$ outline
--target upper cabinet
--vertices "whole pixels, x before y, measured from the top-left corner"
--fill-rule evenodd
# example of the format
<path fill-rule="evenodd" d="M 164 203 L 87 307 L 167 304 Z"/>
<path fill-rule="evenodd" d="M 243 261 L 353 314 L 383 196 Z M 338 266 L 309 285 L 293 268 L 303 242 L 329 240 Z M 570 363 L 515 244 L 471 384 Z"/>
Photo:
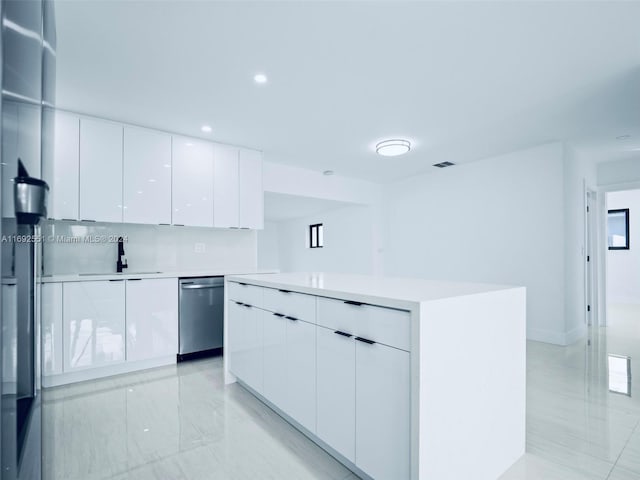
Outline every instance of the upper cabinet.
<path fill-rule="evenodd" d="M 48 217 L 55 219 L 79 220 L 79 158 L 80 136 L 80 120 L 78 116 L 64 112 L 45 109 L 43 113 L 43 122 L 45 126 L 42 133 L 53 137 L 43 143 L 43 178 L 48 184 L 50 188 L 50 194 L 48 198 Z"/>
<path fill-rule="evenodd" d="M 166 134 L 146 129 L 126 126 L 124 130 L 123 195 L 123 222 L 128 223 L 157 224 L 171 224 L 171 136 Z"/>
<path fill-rule="evenodd" d="M 42 176 L 50 185 L 48 218 L 62 220 L 78 220 L 117 223 L 156 224 L 225 228 L 262 229 L 264 224 L 264 212 L 261 152 L 184 137 L 45 108 L 43 116 L 45 134 L 54 136 L 45 140 L 42 155 Z M 16 135 L 3 138 L 3 157 L 14 160 L 3 166 L 3 216 L 13 216 L 12 179 L 17 175 L 17 157 L 22 158 L 30 173 L 40 176 L 40 146 Z M 3 111 L 3 122 L 40 122 L 39 118 L 10 106 Z"/>
<path fill-rule="evenodd" d="M 259 151 L 241 149 L 239 153 L 239 228 L 264 229 L 263 179 L 262 174 L 262 155 Z"/>
<path fill-rule="evenodd" d="M 239 228 L 239 152 L 237 148 L 223 145 L 215 145 L 214 174 L 214 200 L 213 204 L 214 210 L 214 214 L 213 219 L 215 227 L 228 228 Z"/>
<path fill-rule="evenodd" d="M 215 153 L 214 170 L 214 227 L 231 228 L 262 229 L 264 213 L 263 200 L 262 167 L 262 154 L 258 151 L 234 148 L 217 144 Z"/>
<path fill-rule="evenodd" d="M 80 123 L 80 181 L 79 188 L 80 220 L 86 220 L 108 222 L 122 222 L 122 186 L 123 164 L 122 159 L 123 147 L 123 127 L 115 123 L 93 119 L 81 118 Z"/>
<path fill-rule="evenodd" d="M 174 135 L 172 145 L 172 194 L 173 200 L 172 223 L 178 225 L 213 227 L 214 223 L 214 147 L 212 143 Z"/>

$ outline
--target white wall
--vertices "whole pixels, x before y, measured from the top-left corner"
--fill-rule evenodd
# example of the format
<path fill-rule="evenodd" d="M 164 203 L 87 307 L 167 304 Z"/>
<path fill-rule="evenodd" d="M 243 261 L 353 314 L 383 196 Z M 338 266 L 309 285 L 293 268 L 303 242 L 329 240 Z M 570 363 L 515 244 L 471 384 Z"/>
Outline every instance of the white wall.
<path fill-rule="evenodd" d="M 264 225 L 264 229 L 257 232 L 257 254 L 258 268 L 266 270 L 271 269 L 280 270 L 280 253 L 278 229 L 278 223 L 275 222 L 265 221 Z"/>
<path fill-rule="evenodd" d="M 335 175 L 327 176 L 320 172 L 298 167 L 274 163 L 265 161 L 263 165 L 263 185 L 266 192 L 278 193 L 306 197 L 321 198 L 351 203 L 368 205 L 374 203 L 379 197 L 381 190 L 379 185 L 368 181 Z"/>
<path fill-rule="evenodd" d="M 607 194 L 607 209 L 618 209 L 629 208 L 630 249 L 628 250 L 607 250 L 607 297 L 608 303 L 640 304 L 640 190 L 630 190 L 628 191 L 611 192 Z"/>
<path fill-rule="evenodd" d="M 444 169 L 396 183 L 387 188 L 383 201 L 386 211 L 384 273 L 389 275 L 522 285 L 527 286 L 527 335 L 531 339 L 563 344 L 567 341 L 565 325 L 564 256 L 564 149 L 562 144 L 554 143 L 489 159 Z"/>
<path fill-rule="evenodd" d="M 257 247 L 256 232 L 248 230 L 231 230 L 204 228 L 125 224 L 90 224 L 75 222 L 46 222 L 43 226 L 43 236 L 55 235 L 62 238 L 73 237 L 84 238 L 97 235 L 114 236 L 122 235 L 127 237 L 124 247 L 129 267 L 127 271 L 135 272 L 146 271 L 195 271 L 215 268 L 257 268 Z M 88 273 L 116 272 L 117 244 L 104 241 L 97 243 L 66 243 L 59 241 L 45 243 L 43 255 L 45 274 Z M 202 244 L 204 252 L 196 252 L 196 244 Z"/>
<path fill-rule="evenodd" d="M 283 271 L 316 271 L 370 274 L 374 273 L 375 257 L 378 253 L 375 245 L 374 222 L 374 212 L 372 208 L 364 206 L 350 206 L 276 224 L 279 249 L 279 268 Z M 321 222 L 324 226 L 324 247 L 315 249 L 308 248 L 306 238 L 309 225 Z"/>

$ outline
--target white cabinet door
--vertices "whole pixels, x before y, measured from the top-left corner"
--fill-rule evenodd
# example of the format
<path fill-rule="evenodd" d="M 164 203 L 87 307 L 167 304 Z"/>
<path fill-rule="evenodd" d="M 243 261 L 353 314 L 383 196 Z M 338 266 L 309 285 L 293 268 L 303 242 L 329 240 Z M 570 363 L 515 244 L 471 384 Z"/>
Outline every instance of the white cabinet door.
<path fill-rule="evenodd" d="M 321 327 L 317 327 L 317 433 L 318 437 L 351 461 L 355 463 L 355 398 L 355 346 L 353 337 L 345 333 Z"/>
<path fill-rule="evenodd" d="M 107 222 L 122 222 L 122 176 L 123 172 L 122 155 L 122 148 L 123 126 L 113 123 L 99 120 L 80 118 L 80 219 Z"/>
<path fill-rule="evenodd" d="M 154 224 L 169 224 L 171 220 L 171 135 L 146 129 L 126 126 L 124 130 L 123 196 L 124 194 L 123 221 L 127 223 Z"/>
<path fill-rule="evenodd" d="M 157 279 L 126 280 L 126 361 L 143 360 L 178 354 L 178 286 L 176 278 Z"/>
<path fill-rule="evenodd" d="M 286 365 L 286 329 L 288 320 L 284 319 L 282 314 L 273 313 L 265 311 L 263 315 L 264 327 L 263 360 L 264 369 L 263 394 L 268 400 L 284 410 L 286 408 L 288 383 L 286 377 L 283 373 Z"/>
<path fill-rule="evenodd" d="M 298 320 L 288 320 L 286 327 L 286 363 L 287 399 L 284 410 L 295 420 L 312 433 L 316 433 L 316 325 Z"/>
<path fill-rule="evenodd" d="M 11 218 L 15 216 L 13 197 L 13 179 L 17 176 L 18 158 L 20 158 L 31 176 L 41 177 L 41 143 L 40 139 L 41 125 L 41 108 L 35 105 L 12 102 L 3 102 L 2 121 L 3 136 L 2 141 L 2 217 Z"/>
<path fill-rule="evenodd" d="M 123 362 L 125 358 L 125 281 L 98 281 L 68 282 L 63 285 L 63 323 L 64 339 L 63 343 L 64 357 L 63 368 L 65 372 Z"/>
<path fill-rule="evenodd" d="M 257 151 L 241 149 L 239 153 L 239 225 L 242 228 L 259 229 L 264 229 L 263 179 L 262 176 L 262 154 Z"/>
<path fill-rule="evenodd" d="M 374 479 L 394 479 L 409 478 L 410 474 L 410 353 L 380 344 L 367 344 L 356 340 L 356 370 L 355 374 L 356 390 L 356 447 L 355 464 Z"/>
<path fill-rule="evenodd" d="M 172 224 L 181 225 L 213 227 L 214 181 L 214 144 L 183 137 L 174 136 L 172 142 L 172 193 L 173 201 Z"/>
<path fill-rule="evenodd" d="M 239 154 L 237 148 L 221 145 L 215 145 L 214 170 L 214 201 L 213 205 L 214 211 L 214 227 L 227 228 L 235 228 L 239 226 L 239 162 L 238 158 Z"/>
<path fill-rule="evenodd" d="M 230 368 L 233 374 L 257 392 L 262 393 L 263 387 L 263 366 L 262 362 L 263 330 L 262 316 L 265 312 L 263 310 L 233 301 L 228 301 L 229 316 L 228 320 L 229 330 Z"/>
<path fill-rule="evenodd" d="M 44 376 L 59 374 L 63 373 L 63 290 L 62 283 L 46 283 L 42 285 L 42 321 L 41 336 L 42 372 Z"/>
<path fill-rule="evenodd" d="M 79 219 L 79 148 L 80 142 L 79 137 L 80 121 L 78 116 L 64 112 L 45 109 L 43 113 L 43 136 L 52 135 L 51 139 L 46 139 L 43 143 L 43 178 L 48 184 L 50 188 L 48 200 L 48 218 L 75 220 Z"/>

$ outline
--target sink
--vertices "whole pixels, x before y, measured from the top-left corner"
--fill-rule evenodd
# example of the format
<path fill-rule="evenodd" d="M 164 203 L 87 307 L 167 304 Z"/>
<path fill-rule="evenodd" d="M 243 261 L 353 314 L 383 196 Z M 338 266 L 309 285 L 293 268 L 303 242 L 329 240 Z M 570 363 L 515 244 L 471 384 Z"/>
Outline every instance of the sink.
<path fill-rule="evenodd" d="M 79 276 L 100 276 L 121 275 L 135 275 L 156 274 L 160 274 L 163 272 L 157 271 L 138 271 L 134 272 L 119 272 L 97 273 L 80 273 Z"/>

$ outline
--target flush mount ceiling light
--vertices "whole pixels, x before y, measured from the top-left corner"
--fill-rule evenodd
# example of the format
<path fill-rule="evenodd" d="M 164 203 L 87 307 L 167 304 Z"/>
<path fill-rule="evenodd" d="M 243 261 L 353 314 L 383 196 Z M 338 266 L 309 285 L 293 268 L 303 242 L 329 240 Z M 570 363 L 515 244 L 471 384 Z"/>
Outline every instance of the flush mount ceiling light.
<path fill-rule="evenodd" d="M 327 170 L 323 171 L 323 173 L 325 176 L 329 176 L 334 175 L 334 171 L 332 170 Z"/>
<path fill-rule="evenodd" d="M 266 75 L 262 73 L 259 73 L 255 75 L 254 78 L 255 83 L 259 84 L 263 84 L 267 83 L 267 79 L 268 80 Z"/>
<path fill-rule="evenodd" d="M 376 145 L 376 151 L 379 155 L 386 156 L 396 156 L 404 154 L 410 151 L 411 147 L 411 143 L 407 140 L 399 139 L 394 139 L 390 140 L 386 140 L 381 142 Z"/>
<path fill-rule="evenodd" d="M 212 127 L 208 125 L 203 125 L 201 128 L 202 132 L 207 133 L 213 132 L 212 131 Z"/>

